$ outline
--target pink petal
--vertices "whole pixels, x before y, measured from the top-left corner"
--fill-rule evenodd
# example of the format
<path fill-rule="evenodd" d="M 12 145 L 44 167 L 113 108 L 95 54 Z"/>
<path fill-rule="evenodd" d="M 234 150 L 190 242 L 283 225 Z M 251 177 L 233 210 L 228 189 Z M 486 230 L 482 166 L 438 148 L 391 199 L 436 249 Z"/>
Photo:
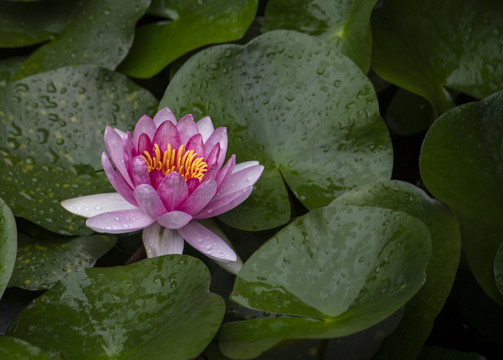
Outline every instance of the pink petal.
<path fill-rule="evenodd" d="M 137 155 L 136 153 L 136 149 L 132 139 L 131 133 L 128 131 L 124 134 L 122 142 L 122 147 L 123 157 L 126 169 L 131 180 L 134 185 L 134 181 L 132 177 L 132 162 L 133 158 Z"/>
<path fill-rule="evenodd" d="M 210 137 L 214 130 L 214 127 L 210 118 L 210 117 L 206 116 L 198 121 L 196 124 L 198 128 L 199 133 L 202 135 L 203 141 L 204 142 L 206 142 L 209 137 Z"/>
<path fill-rule="evenodd" d="M 202 181 L 213 179 L 214 180 L 218 174 L 219 168 L 217 163 L 214 163 L 204 175 Z"/>
<path fill-rule="evenodd" d="M 159 196 L 156 191 L 152 186 L 143 184 L 138 186 L 134 191 L 134 195 L 139 207 L 151 217 L 155 219 L 162 215 L 166 213 L 166 209 L 163 204 Z"/>
<path fill-rule="evenodd" d="M 218 142 L 211 150 L 209 153 L 207 152 L 208 148 L 205 148 L 205 154 L 209 154 L 205 157 L 205 162 L 207 163 L 208 167 L 210 167 L 214 164 L 217 164 L 217 159 L 219 158 L 220 154 L 220 145 Z M 218 166 L 218 169 L 222 168 L 220 167 L 222 166 Z"/>
<path fill-rule="evenodd" d="M 218 198 L 214 198 L 202 211 L 192 216 L 197 219 L 202 219 L 220 215 L 232 209 L 240 204 L 249 197 L 253 189 L 253 186 L 249 186 L 249 187 L 232 193 L 223 197 Z"/>
<path fill-rule="evenodd" d="M 137 202 L 134 198 L 132 189 L 125 181 L 122 176 L 117 173 L 111 164 L 105 152 L 103 152 L 101 160 L 104 170 L 110 182 L 117 192 L 125 199 L 133 205 L 137 206 Z"/>
<path fill-rule="evenodd" d="M 74 214 L 85 217 L 92 217 L 105 212 L 133 209 L 137 209 L 137 207 L 131 204 L 118 193 L 103 193 L 101 194 L 97 194 L 68 199 L 61 202 L 61 205 L 68 211 Z"/>
<path fill-rule="evenodd" d="M 189 139 L 186 144 L 186 149 L 189 150 L 194 150 L 194 151 L 198 156 L 196 157 L 203 157 L 204 159 L 205 154 L 205 150 L 203 142 L 202 137 L 200 134 L 196 134 Z"/>
<path fill-rule="evenodd" d="M 150 181 L 152 186 L 156 189 L 160 186 L 161 183 L 164 179 L 166 175 L 164 173 L 157 169 L 153 169 L 149 174 Z"/>
<path fill-rule="evenodd" d="M 205 227 L 196 221 L 191 221 L 185 226 L 178 230 L 180 234 L 189 244 L 202 253 L 209 257 L 218 260 L 233 261 L 237 260 L 237 256 L 227 243 Z"/>
<path fill-rule="evenodd" d="M 199 186 L 201 182 L 196 178 L 192 178 L 187 180 L 188 193 L 189 195 Z M 204 182 L 204 177 L 203 180 Z"/>
<path fill-rule="evenodd" d="M 259 165 L 259 162 L 257 161 L 247 161 L 235 165 L 234 169 L 232 172 L 234 173 L 245 169 L 252 166 Z"/>
<path fill-rule="evenodd" d="M 217 191 L 225 184 L 231 175 L 235 166 L 235 161 L 236 157 L 235 154 L 233 154 L 222 169 L 219 171 L 216 177 L 217 187 Z"/>
<path fill-rule="evenodd" d="M 131 167 L 132 168 L 131 172 L 131 176 L 134 184 L 136 186 L 143 184 L 151 185 L 151 182 L 146 162 L 142 157 L 137 156 L 133 159 Z"/>
<path fill-rule="evenodd" d="M 176 125 L 177 121 L 174 115 L 168 107 L 166 107 L 157 112 L 158 113 L 154 116 L 153 120 L 157 128 L 164 122 L 166 121 L 170 121 L 173 125 Z"/>
<path fill-rule="evenodd" d="M 227 181 L 222 185 L 220 190 L 217 194 L 215 198 L 217 199 L 219 198 L 248 187 L 253 185 L 257 182 L 261 175 L 263 171 L 264 167 L 261 165 L 253 165 L 237 172 L 233 172 Z"/>
<path fill-rule="evenodd" d="M 147 134 L 144 133 L 139 136 L 138 144 L 137 149 L 138 147 L 138 155 L 144 155 L 146 150 L 149 154 L 153 148 L 151 140 Z"/>
<path fill-rule="evenodd" d="M 190 214 L 195 214 L 200 211 L 208 204 L 215 194 L 217 190 L 217 183 L 213 180 L 206 180 L 201 183 L 191 194 L 187 199 L 179 208 L 180 210 Z"/>
<path fill-rule="evenodd" d="M 143 115 L 138 121 L 134 129 L 133 135 L 133 139 L 135 147 L 138 148 L 138 144 L 140 136 L 140 135 L 145 134 L 151 139 L 153 138 L 157 128 L 154 122 L 149 116 L 145 115 Z"/>
<path fill-rule="evenodd" d="M 143 242 L 148 256 L 149 258 L 171 254 L 182 254 L 184 246 L 184 241 L 178 231 L 164 228 L 156 223 L 154 223 L 144 229 L 142 235 Z"/>
<path fill-rule="evenodd" d="M 154 219 L 147 215 L 140 209 L 135 209 L 131 210 L 114 211 L 100 214 L 86 220 L 86 225 L 97 232 L 108 233 L 123 233 L 136 231 L 145 228 L 154 222 Z"/>
<path fill-rule="evenodd" d="M 167 175 L 164 178 L 157 189 L 157 191 L 167 211 L 171 211 L 177 208 L 181 203 L 187 199 L 188 195 L 188 188 L 186 182 L 181 175 L 176 172 L 172 172 Z"/>
<path fill-rule="evenodd" d="M 192 220 L 192 216 L 184 212 L 180 211 L 173 211 L 167 213 L 156 219 L 157 222 L 162 226 L 169 229 L 178 229 L 184 226 Z"/>
<path fill-rule="evenodd" d="M 182 144 L 186 144 L 189 139 L 193 136 L 197 134 L 198 134 L 198 129 L 196 124 L 193 119 L 193 115 L 189 114 L 183 117 L 179 120 L 177 125 L 177 129 L 180 135 L 181 142 Z"/>
<path fill-rule="evenodd" d="M 132 186 L 132 182 L 128 174 L 124 161 L 123 157 L 122 144 L 122 139 L 118 133 L 111 127 L 107 126 L 105 133 L 105 144 L 111 159 L 116 168 L 119 173 L 124 179 L 128 185 Z"/>
<path fill-rule="evenodd" d="M 210 136 L 205 143 L 205 151 L 207 152 L 214 147 L 217 143 L 220 144 L 220 151 L 218 159 L 219 168 L 223 165 L 225 158 L 228 144 L 227 129 L 224 127 L 219 127 Z"/>
<path fill-rule="evenodd" d="M 180 136 L 177 129 L 175 125 L 168 120 L 160 125 L 156 132 L 154 136 L 153 143 L 158 145 L 161 151 L 165 151 L 167 149 L 167 145 L 170 144 L 172 149 L 177 149 L 181 144 Z"/>

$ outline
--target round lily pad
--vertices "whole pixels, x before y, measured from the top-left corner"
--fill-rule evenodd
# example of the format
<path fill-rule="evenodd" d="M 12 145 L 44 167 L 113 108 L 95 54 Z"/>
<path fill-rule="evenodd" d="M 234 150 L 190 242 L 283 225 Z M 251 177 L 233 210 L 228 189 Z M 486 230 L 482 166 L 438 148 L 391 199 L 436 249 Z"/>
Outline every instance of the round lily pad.
<path fill-rule="evenodd" d="M 78 2 L 73 14 L 68 20 L 68 24 L 61 33 L 56 36 L 54 40 L 40 47 L 32 53 L 15 74 L 15 79 L 20 79 L 35 74 L 71 65 L 95 65 L 114 70 L 124 58 L 132 44 L 136 22 L 146 11 L 151 1 L 146 0 L 129 0 L 121 3 L 115 0 L 89 0 Z"/>
<path fill-rule="evenodd" d="M 264 31 L 268 31 L 280 29 L 293 30 L 308 34 L 326 41 L 332 46 L 336 47 L 360 66 L 363 71 L 368 72 L 370 66 L 372 43 L 372 37 L 370 25 L 370 15 L 377 0 L 344 0 L 340 1 L 324 0 L 270 0 L 267 4 L 264 19 Z"/>
<path fill-rule="evenodd" d="M 111 188 L 103 172 L 95 172 L 101 169 L 101 153 L 105 150 L 103 132 L 107 125 L 127 130 L 132 128 L 141 115 L 154 113 L 157 101 L 149 92 L 139 87 L 122 75 L 111 71 L 91 66 L 78 66 L 58 69 L 13 82 L 0 89 L 0 123 L 4 131 L 0 132 L 0 194 L 11 207 L 15 215 L 28 219 L 53 231 L 66 234 L 89 234 L 82 218 L 71 215 L 60 206 L 59 202 L 68 198 L 100 192 L 110 192 Z"/>
<path fill-rule="evenodd" d="M 493 266 L 498 248 L 503 238 L 503 191 L 502 193 L 503 175 L 502 167 L 503 161 L 503 110 L 500 106 L 503 102 L 503 92 L 499 92 L 481 101 L 463 105 L 448 112 L 436 120 L 425 137 L 420 158 L 421 176 L 429 191 L 436 197 L 449 205 L 460 223 L 461 239 L 468 263 L 476 279 L 487 294 L 494 300 L 503 305 L 503 294 L 499 292 L 496 286 Z"/>
<path fill-rule="evenodd" d="M 427 226 L 431 236 L 432 246 L 432 254 L 426 270 L 427 279 L 423 287 L 407 304 L 397 329 L 385 338 L 375 359 L 416 358 L 420 352 L 433 327 L 435 319 L 441 310 L 451 290 L 458 267 L 461 245 L 458 224 L 450 209 L 440 201 L 432 199 L 422 190 L 410 184 L 399 181 L 390 181 L 365 186 L 346 193 L 336 199 L 332 204 L 340 204 L 366 206 L 374 206 L 403 211 L 420 219 Z"/>
<path fill-rule="evenodd" d="M 425 269 L 429 259 L 431 248 L 430 235 L 425 225 L 416 218 L 401 212 L 380 208 L 336 205 L 314 210 L 287 226 L 265 244 L 245 263 L 236 280 L 231 299 L 246 307 L 278 314 L 270 317 L 226 323 L 222 328 L 220 338 L 220 347 L 226 356 L 241 359 L 254 357 L 283 340 L 288 339 L 339 337 L 355 333 L 376 324 L 392 314 L 407 302 L 423 285 L 425 278 Z"/>
<path fill-rule="evenodd" d="M 442 1 L 432 0 L 384 0 L 381 6 L 375 10 L 372 16 L 373 53 L 372 66 L 381 77 L 405 89 L 422 96 L 431 102 L 438 115 L 453 107 L 454 103 L 444 87 L 449 87 L 479 98 L 487 96 L 503 88 L 503 54 L 501 50 L 503 43 L 503 4 L 500 0 L 481 0 L 474 9 L 473 2 L 464 0 L 446 0 Z"/>
<path fill-rule="evenodd" d="M 0 357 L 4 359 L 13 360 L 50 360 L 51 358 L 44 352 L 41 349 L 22 340 L 10 337 L 4 336 L 0 336 Z"/>
<path fill-rule="evenodd" d="M 185 54 L 191 51 L 206 45 L 233 41 L 241 38 L 251 24 L 257 10 L 258 0 L 170 0 L 167 4 L 159 1 L 155 2 L 154 12 L 159 15 L 172 17 L 172 21 L 163 21 L 142 26 L 137 29 L 133 45 L 127 57 L 119 67 L 119 71 L 134 77 L 147 78 L 154 76 L 170 63 Z"/>
<path fill-rule="evenodd" d="M 169 255 L 145 260 L 125 267 L 81 270 L 70 274 L 43 295 L 32 302 L 14 321 L 8 331 L 8 335 L 26 340 L 46 351 L 52 357 L 62 353 L 66 359 L 85 360 L 128 358 L 132 359 L 163 359 L 168 353 L 170 360 L 183 360 L 195 358 L 208 344 L 220 326 L 225 309 L 223 299 L 208 291 L 210 276 L 206 266 L 197 259 L 181 255 Z"/>
<path fill-rule="evenodd" d="M 8 283 L 14 267 L 16 257 L 17 241 L 16 223 L 13 214 L 5 202 L 0 197 L 0 298 L 1 298 Z"/>
<path fill-rule="evenodd" d="M 335 49 L 328 49 L 326 43 L 304 34 L 290 31 L 272 31 L 254 39 L 245 46 L 231 45 L 216 46 L 200 52 L 187 61 L 174 77 L 161 101 L 161 107 L 168 106 L 179 116 L 186 113 L 193 113 L 197 117 L 209 115 L 217 126 L 226 126 L 229 138 L 229 153 L 236 153 L 238 162 L 257 159 L 266 168 L 249 199 L 242 205 L 221 217 L 223 221 L 237 228 L 256 230 L 276 227 L 286 223 L 290 217 L 290 205 L 284 181 L 305 206 L 311 209 L 326 205 L 343 192 L 370 182 L 389 179 L 392 167 L 392 154 L 390 138 L 384 123 L 379 115 L 377 100 L 372 84 L 356 64 Z"/>
<path fill-rule="evenodd" d="M 97 259 L 109 251 L 117 243 L 117 238 L 110 236 L 100 235 L 68 238 L 46 231 L 42 231 L 33 237 L 20 233 L 18 237 L 18 247 L 16 263 L 9 285 L 29 290 L 43 290 L 51 288 L 54 284 L 69 273 L 84 268 L 93 267 Z"/>

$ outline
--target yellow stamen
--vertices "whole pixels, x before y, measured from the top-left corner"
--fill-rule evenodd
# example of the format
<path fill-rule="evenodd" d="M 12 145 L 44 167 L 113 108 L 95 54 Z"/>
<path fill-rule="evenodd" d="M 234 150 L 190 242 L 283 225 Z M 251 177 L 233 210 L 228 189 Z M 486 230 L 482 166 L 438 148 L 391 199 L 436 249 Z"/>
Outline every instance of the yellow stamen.
<path fill-rule="evenodd" d="M 167 144 L 167 148 L 161 155 L 161 150 L 157 144 L 154 144 L 153 158 L 149 151 L 144 151 L 144 155 L 140 155 L 145 161 L 149 173 L 155 169 L 159 170 L 166 175 L 171 172 L 175 171 L 179 173 L 186 181 L 193 178 L 196 178 L 201 181 L 206 171 L 208 166 L 203 157 L 197 157 L 198 154 L 192 150 L 186 151 L 184 145 L 180 145 L 178 149 L 172 149 L 171 144 Z"/>

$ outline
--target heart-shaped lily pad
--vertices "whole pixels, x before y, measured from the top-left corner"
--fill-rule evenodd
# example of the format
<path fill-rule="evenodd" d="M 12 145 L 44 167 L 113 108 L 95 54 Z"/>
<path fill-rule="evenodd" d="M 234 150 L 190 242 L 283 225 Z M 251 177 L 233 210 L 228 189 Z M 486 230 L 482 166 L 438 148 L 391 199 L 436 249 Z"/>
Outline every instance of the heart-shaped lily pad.
<path fill-rule="evenodd" d="M 97 259 L 106 253 L 115 245 L 117 237 L 101 235 L 69 238 L 42 230 L 31 236 L 18 233 L 18 247 L 16 263 L 9 285 L 30 290 L 43 290 L 51 288 L 54 284 L 69 273 L 84 268 L 93 267 Z"/>
<path fill-rule="evenodd" d="M 290 216 L 289 202 L 283 181 L 309 209 L 325 206 L 338 195 L 357 186 L 376 181 L 390 179 L 392 164 L 391 145 L 388 132 L 378 112 L 376 96 L 371 83 L 358 66 L 335 49 L 327 49 L 326 43 L 304 34 L 288 31 L 272 31 L 254 39 L 247 46 L 225 45 L 212 47 L 195 55 L 176 73 L 161 102 L 161 107 L 170 106 L 178 116 L 190 112 L 199 117 L 209 115 L 217 126 L 226 126 L 229 138 L 229 153 L 237 153 L 237 161 L 257 160 L 266 167 L 249 200 L 220 219 L 233 226 L 256 230 L 279 226 L 287 222 Z"/>
<path fill-rule="evenodd" d="M 124 2 L 113 0 L 87 0 L 78 2 L 78 5 L 64 30 L 52 41 L 42 46 L 32 53 L 20 68 L 15 75 L 15 79 L 20 79 L 24 77 L 66 66 L 90 64 L 110 69 L 115 69 L 119 63 L 123 60 L 132 44 L 136 22 L 146 11 L 150 3 L 150 0 L 131 0 Z"/>
<path fill-rule="evenodd" d="M 0 88 L 8 84 L 12 79 L 14 75 L 17 70 L 21 65 L 26 58 L 22 56 L 18 56 L 9 58 L 0 60 Z"/>
<path fill-rule="evenodd" d="M 11 211 L 5 202 L 0 197 L 0 298 L 1 298 L 12 274 L 15 262 L 17 245 L 17 236 L 15 219 Z"/>
<path fill-rule="evenodd" d="M 503 102 L 503 92 L 499 92 L 479 102 L 466 104 L 449 111 L 436 120 L 425 137 L 420 158 L 420 165 L 422 178 L 428 189 L 434 196 L 448 204 L 455 214 L 460 224 L 461 238 L 468 263 L 476 279 L 487 294 L 496 301 L 503 305 L 503 294 L 499 292 L 495 284 L 494 263 L 497 250 L 503 238 L 503 190 L 503 173 L 502 169 L 503 159 L 503 110 L 501 106 Z"/>
<path fill-rule="evenodd" d="M 24 217 L 50 230 L 62 233 L 86 234 L 90 232 L 85 229 L 83 220 L 68 213 L 58 203 L 64 199 L 93 193 L 110 191 L 110 186 L 103 173 L 95 170 L 101 170 L 100 155 L 105 148 L 103 140 L 104 129 L 108 125 L 124 129 L 131 129 L 142 114 L 155 112 L 157 101 L 149 92 L 139 87 L 121 74 L 91 66 L 65 67 L 64 68 L 36 75 L 10 84 L 0 89 L 0 123 L 3 129 L 0 133 L 0 182 L 0 194 L 11 207 L 15 215 Z"/>
<path fill-rule="evenodd" d="M 77 1 L 57 0 L 39 1 L 28 2 L 20 1 L 0 1 L 0 47 L 17 47 L 26 46 L 43 42 L 50 39 L 63 30 L 68 23 L 70 16 L 75 9 L 78 3 Z"/>
<path fill-rule="evenodd" d="M 382 6 L 374 12 L 372 18 L 373 52 L 372 65 L 375 71 L 383 78 L 425 98 L 433 104 L 437 114 L 443 113 L 454 105 L 444 86 L 465 92 L 475 97 L 485 97 L 503 88 L 503 67 L 499 65 L 503 62 L 503 36 L 503 3 L 498 0 L 480 0 L 475 11 L 471 1 L 446 0 L 442 1 L 432 0 L 384 0 Z"/>
<path fill-rule="evenodd" d="M 268 31 L 280 29 L 294 30 L 314 36 L 334 45 L 343 53 L 353 59 L 363 71 L 367 72 L 370 66 L 372 43 L 372 37 L 370 25 L 370 14 L 377 0 L 344 0 L 336 2 L 332 0 L 270 0 L 267 4 L 264 20 L 264 31 Z"/>
<path fill-rule="evenodd" d="M 0 336 L 0 356 L 2 359 L 15 360 L 50 360 L 51 358 L 44 352 L 41 349 L 22 340 L 10 337 L 4 336 Z"/>
<path fill-rule="evenodd" d="M 169 255 L 145 260 L 125 267 L 89 269 L 72 273 L 43 295 L 30 304 L 14 321 L 8 331 L 9 335 L 28 340 L 52 356 L 62 353 L 66 358 L 78 360 L 91 359 L 163 359 L 168 353 L 170 360 L 182 360 L 195 358 L 206 347 L 220 326 L 225 309 L 223 299 L 208 291 L 210 276 L 206 266 L 197 259 L 181 255 Z"/>
<path fill-rule="evenodd" d="M 260 248 L 244 265 L 237 277 L 231 299 L 246 307 L 279 314 L 279 316 L 234 322 L 224 324 L 221 331 L 220 346 L 225 355 L 234 358 L 253 358 L 284 339 L 338 337 L 348 335 L 369 327 L 388 317 L 406 303 L 421 287 L 425 278 L 424 271 L 429 259 L 431 248 L 429 232 L 423 223 L 416 218 L 401 212 L 380 208 L 337 205 L 314 210 L 287 226 Z"/>
<path fill-rule="evenodd" d="M 375 359 L 392 359 L 405 358 L 416 359 L 421 350 L 424 342 L 430 333 L 436 317 L 441 310 L 450 292 L 457 271 L 460 253 L 460 236 L 457 222 L 449 208 L 438 200 L 431 199 L 426 193 L 410 184 L 398 181 L 390 181 L 366 186 L 346 193 L 335 200 L 332 204 L 341 204 L 365 206 L 374 206 L 403 211 L 420 219 L 428 228 L 431 236 L 432 246 L 432 254 L 426 270 L 427 278 L 425 284 L 417 294 L 408 302 L 398 328 L 390 335 L 386 337 Z"/>
<path fill-rule="evenodd" d="M 172 0 L 164 7 L 157 5 L 156 9 L 159 14 L 172 16 L 172 20 L 145 25 L 137 29 L 134 43 L 128 55 L 119 68 L 120 71 L 134 77 L 147 78 L 154 76 L 170 63 L 188 52 L 206 45 L 217 43 L 228 42 L 240 39 L 251 24 L 257 9 L 257 0 Z"/>
<path fill-rule="evenodd" d="M 385 120 L 389 128 L 397 134 L 405 136 L 412 135 L 427 130 L 435 118 L 433 109 L 426 99 L 415 94 L 402 89 L 399 89 L 393 97 L 386 112 Z"/>

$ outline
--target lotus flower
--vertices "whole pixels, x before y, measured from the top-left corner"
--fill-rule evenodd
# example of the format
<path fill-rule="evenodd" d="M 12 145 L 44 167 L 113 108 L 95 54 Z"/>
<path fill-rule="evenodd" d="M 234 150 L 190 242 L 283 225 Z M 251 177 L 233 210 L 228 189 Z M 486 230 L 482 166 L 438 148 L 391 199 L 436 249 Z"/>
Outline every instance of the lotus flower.
<path fill-rule="evenodd" d="M 196 220 L 219 215 L 237 206 L 249 196 L 263 169 L 255 160 L 237 164 L 234 153 L 224 166 L 228 141 L 225 127 L 214 128 L 210 117 L 204 117 L 196 123 L 190 114 L 177 121 L 170 109 L 164 108 L 157 113 L 153 119 L 145 115 L 139 119 L 132 134 L 108 127 L 105 131 L 105 144 L 110 158 L 103 152 L 101 160 L 107 177 L 117 192 L 92 195 L 65 200 L 61 203 L 64 208 L 77 215 L 88 217 L 86 225 L 97 232 L 110 233 L 124 233 L 143 229 L 143 240 L 148 257 L 183 252 L 184 240 L 196 249 L 213 259 L 224 261 L 236 261 L 236 255 L 226 242 Z"/>

